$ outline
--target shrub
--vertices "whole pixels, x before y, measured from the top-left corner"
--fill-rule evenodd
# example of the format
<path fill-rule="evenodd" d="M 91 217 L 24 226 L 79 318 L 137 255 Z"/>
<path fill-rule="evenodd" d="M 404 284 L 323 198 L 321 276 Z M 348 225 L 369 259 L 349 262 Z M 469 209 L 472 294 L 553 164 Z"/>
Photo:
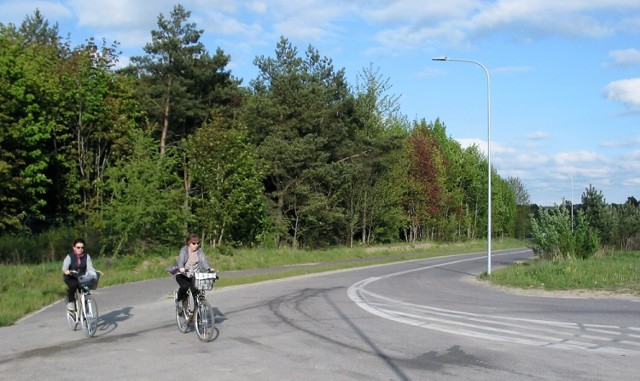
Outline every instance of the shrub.
<path fill-rule="evenodd" d="M 578 211 L 575 225 L 572 229 L 572 221 L 566 206 L 560 205 L 550 209 L 544 209 L 540 211 L 538 219 L 531 217 L 532 237 L 532 243 L 531 248 L 537 255 L 544 259 L 588 258 L 596 252 L 599 246 L 599 239 L 595 230 L 586 223 L 582 212 Z"/>

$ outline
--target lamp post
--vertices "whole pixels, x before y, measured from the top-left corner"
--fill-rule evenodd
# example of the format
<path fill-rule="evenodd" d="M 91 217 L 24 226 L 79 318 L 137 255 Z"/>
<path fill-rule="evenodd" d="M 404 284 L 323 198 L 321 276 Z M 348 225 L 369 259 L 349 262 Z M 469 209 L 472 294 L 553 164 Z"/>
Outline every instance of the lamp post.
<path fill-rule="evenodd" d="M 433 57 L 432 61 L 449 61 L 469 63 L 475 64 L 481 67 L 485 71 L 487 82 L 487 147 L 488 169 L 488 207 L 487 218 L 488 222 L 487 231 L 488 240 L 487 259 L 487 274 L 491 274 L 492 228 L 492 192 L 491 179 L 492 175 L 491 156 L 491 118 L 490 85 L 490 76 L 486 67 L 481 63 L 476 61 L 460 59 L 456 59 L 447 57 Z"/>
<path fill-rule="evenodd" d="M 571 174 L 569 174 L 569 176 L 571 180 L 571 222 L 572 232 L 574 228 L 574 203 L 573 199 L 574 193 L 574 185 L 573 178 Z"/>

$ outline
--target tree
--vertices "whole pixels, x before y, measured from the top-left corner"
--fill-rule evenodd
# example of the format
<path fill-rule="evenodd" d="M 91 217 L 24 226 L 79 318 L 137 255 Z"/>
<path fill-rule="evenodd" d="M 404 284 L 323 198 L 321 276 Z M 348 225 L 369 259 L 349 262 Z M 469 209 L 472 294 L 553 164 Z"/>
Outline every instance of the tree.
<path fill-rule="evenodd" d="M 517 209 L 517 205 L 515 196 L 509 183 L 494 173 L 494 177 L 492 180 L 492 190 L 493 196 L 492 211 L 493 215 L 492 219 L 493 229 L 496 235 L 500 234 L 500 236 L 513 236 L 514 227 L 516 219 Z"/>
<path fill-rule="evenodd" d="M 220 49 L 216 49 L 216 54 L 212 57 L 200 41 L 203 30 L 197 28 L 196 24 L 188 21 L 192 13 L 180 5 L 176 5 L 170 13 L 170 19 L 160 14 L 157 21 L 158 29 L 151 32 L 152 41 L 144 46 L 145 56 L 131 57 L 132 65 L 123 72 L 134 75 L 139 81 L 139 97 L 152 127 L 160 129 L 159 144 L 160 153 L 164 154 L 168 148 L 179 146 L 184 139 L 192 135 L 206 122 L 213 111 L 220 112 L 220 107 L 237 106 L 242 96 L 238 87 L 240 82 L 232 77 L 230 72 L 225 70 L 231 58 Z M 182 175 L 185 198 L 185 203 L 189 202 L 192 181 L 187 158 L 182 155 L 183 160 L 175 169 Z M 185 152 L 184 147 L 178 147 L 181 153 Z"/>
<path fill-rule="evenodd" d="M 101 47 L 91 37 L 87 42 L 71 50 L 62 68 L 60 80 L 63 92 L 62 103 L 65 107 L 60 109 L 61 119 L 65 122 L 57 129 L 54 139 L 55 160 L 52 174 L 55 178 L 55 182 L 61 184 L 58 190 L 62 195 L 56 196 L 61 200 L 56 211 L 60 213 L 72 212 L 78 215 L 85 215 L 98 208 L 102 202 L 99 185 L 107 168 L 127 153 L 129 130 L 138 129 L 142 121 L 138 104 L 133 97 L 133 82 L 111 71 L 117 62 L 117 43 L 110 45 L 103 41 Z"/>
<path fill-rule="evenodd" d="M 115 256 L 124 253 L 144 253 L 150 246 L 174 244 L 185 236 L 185 223 L 190 221 L 191 213 L 184 208 L 180 179 L 173 171 L 176 159 L 168 155 L 160 155 L 157 150 L 157 141 L 137 130 L 132 130 L 130 139 L 133 143 L 131 155 L 122 159 L 106 170 L 102 191 L 109 196 L 100 213 L 94 216 L 94 224 L 104 232 L 102 252 L 109 251 Z"/>
<path fill-rule="evenodd" d="M 36 9 L 33 14 L 27 16 L 21 25 L 18 31 L 19 35 L 23 37 L 22 42 L 25 45 L 56 46 L 60 45 L 59 27 L 57 21 L 53 26 L 49 26 L 49 22 L 44 18 L 39 9 Z"/>
<path fill-rule="evenodd" d="M 143 100 L 151 121 L 157 123 L 160 127 L 160 151 L 163 155 L 169 139 L 173 141 L 180 139 L 181 122 L 186 119 L 194 102 L 194 96 L 189 90 L 194 78 L 190 76 L 195 61 L 206 52 L 204 46 L 199 40 L 203 30 L 196 29 L 196 24 L 187 22 L 191 14 L 181 5 L 176 5 L 170 13 L 170 20 L 161 13 L 157 19 L 158 30 L 151 31 L 152 41 L 144 46 L 145 56 L 135 56 L 130 59 L 142 81 Z"/>
<path fill-rule="evenodd" d="M 611 208 L 607 206 L 606 201 L 601 191 L 598 190 L 590 184 L 581 197 L 582 205 L 585 215 L 585 220 L 598 234 L 602 243 L 605 244 L 613 244 L 612 240 L 613 218 L 612 220 Z"/>
<path fill-rule="evenodd" d="M 232 244 L 252 244 L 263 233 L 262 226 L 265 215 L 260 169 L 258 167 L 254 148 L 248 144 L 247 129 L 236 119 L 228 120 L 219 115 L 202 128 L 184 144 L 193 160 L 192 169 L 195 193 L 192 197 L 194 201 L 195 224 L 203 233 L 203 240 L 209 237 L 213 245 L 223 244 L 223 239 Z"/>
<path fill-rule="evenodd" d="M 400 215 L 400 196 L 402 192 L 396 163 L 399 159 L 404 140 L 407 135 L 408 123 L 399 111 L 398 96 L 390 95 L 391 86 L 388 79 L 383 79 L 378 70 L 371 65 L 362 70 L 357 77 L 356 92 L 356 106 L 361 123 L 357 124 L 357 129 L 353 148 L 354 154 L 342 162 L 347 180 L 344 184 L 341 195 L 348 225 L 347 244 L 352 247 L 355 238 L 359 233 L 362 244 L 369 244 L 377 238 L 383 241 L 396 240 L 402 227 Z"/>
<path fill-rule="evenodd" d="M 144 46 L 145 56 L 131 57 L 132 66 L 125 71 L 132 72 L 140 79 L 141 97 L 151 123 L 160 127 L 160 152 L 164 153 L 166 148 L 191 134 L 204 123 L 215 103 L 230 103 L 233 96 L 224 91 L 229 88 L 235 88 L 240 83 L 231 77 L 230 72 L 224 70 L 231 58 L 218 48 L 215 56 L 211 57 L 200 40 L 203 30 L 197 28 L 197 24 L 188 21 L 192 13 L 180 5 L 175 5 L 168 19 L 161 13 L 157 20 L 158 29 L 151 31 L 152 41 Z"/>
<path fill-rule="evenodd" d="M 413 230 L 417 239 L 442 239 L 443 220 L 442 215 L 446 206 L 445 201 L 447 197 L 446 178 L 446 168 L 447 164 L 438 141 L 432 128 L 423 120 L 420 124 L 416 124 L 412 133 L 407 142 L 410 155 L 409 175 L 413 190 L 411 198 L 415 198 L 416 202 L 412 201 L 405 209 L 414 223 Z"/>
<path fill-rule="evenodd" d="M 640 249 L 640 209 L 635 198 L 629 197 L 627 201 L 623 205 L 619 205 L 612 208 L 614 224 L 612 235 L 616 246 L 625 251 L 636 250 Z"/>
<path fill-rule="evenodd" d="M 508 177 L 507 182 L 512 190 L 515 196 L 517 205 L 521 206 L 525 206 L 530 205 L 530 198 L 529 194 L 521 180 L 517 177 Z"/>
<path fill-rule="evenodd" d="M 43 219 L 47 203 L 44 197 L 51 183 L 47 173 L 51 158 L 47 145 L 59 123 L 55 116 L 55 110 L 59 105 L 61 90 L 57 73 L 60 62 L 59 45 L 41 45 L 24 36 L 12 25 L 6 26 L 0 24 L 0 198 L 2 206 L 0 210 L 0 232 L 15 232 L 22 228 L 22 223 L 27 219 Z M 40 35 L 54 35 L 56 30 L 46 28 L 45 24 L 39 17 L 36 21 L 25 21 L 22 27 Z"/>
<path fill-rule="evenodd" d="M 91 38 L 84 44 L 72 49 L 68 41 L 64 43 L 57 36 L 57 25 L 51 29 L 37 10 L 33 17 L 28 17 L 19 30 L 12 26 L 2 28 L 2 42 L 6 48 L 1 52 L 0 97 L 6 100 L 0 107 L 4 116 L 1 122 L 5 137 L 0 144 L 7 144 L 7 152 L 3 152 L 7 177 L 5 185 L 12 195 L 6 199 L 7 214 L 13 215 L 11 224 L 15 230 L 20 220 L 43 220 L 54 215 L 56 222 L 73 212 L 76 216 L 87 216 L 100 203 L 97 184 L 111 160 L 118 159 L 113 154 L 115 146 L 125 144 L 124 130 L 133 128 L 137 110 L 125 81 L 110 71 L 116 61 L 116 45 L 99 47 Z"/>
<path fill-rule="evenodd" d="M 355 101 L 349 90 L 343 70 L 335 71 L 330 59 L 321 57 L 317 50 L 309 45 L 304 58 L 298 56 L 298 50 L 283 36 L 276 47 L 275 58 L 257 57 L 254 62 L 260 71 L 257 78 L 251 82 L 252 95 L 245 111 L 245 122 L 249 129 L 249 135 L 256 146 L 259 158 L 266 168 L 264 183 L 276 245 L 287 243 L 297 248 L 300 244 L 311 246 L 333 244 L 342 241 L 346 230 L 346 220 L 337 198 L 346 178 L 340 174 L 344 169 L 340 163 L 353 155 L 355 108 Z"/>

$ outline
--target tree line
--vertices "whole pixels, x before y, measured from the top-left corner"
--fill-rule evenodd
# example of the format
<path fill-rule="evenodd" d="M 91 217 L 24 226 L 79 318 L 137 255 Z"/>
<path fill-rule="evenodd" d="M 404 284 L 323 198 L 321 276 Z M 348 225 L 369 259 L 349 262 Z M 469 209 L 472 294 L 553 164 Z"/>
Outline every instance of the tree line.
<path fill-rule="evenodd" d="M 217 247 L 258 246 L 305 248 L 394 242 L 447 241 L 486 238 L 488 162 L 477 146 L 464 148 L 447 134 L 444 121 L 409 120 L 399 112 L 398 97 L 390 93 L 391 85 L 373 65 L 362 68 L 354 85 L 347 82 L 346 73 L 311 45 L 302 53 L 284 37 L 277 42 L 273 56 L 259 56 L 253 61 L 260 73 L 246 84 L 228 69 L 230 57 L 219 47 L 211 54 L 200 40 L 202 33 L 183 6 L 177 4 L 167 16 L 160 14 L 142 56 L 132 57 L 129 66 L 118 67 L 118 43 L 89 39 L 76 47 L 60 35 L 57 24 L 51 25 L 37 10 L 19 25 L 0 25 L 0 236 L 34 236 L 57 228 L 96 238 L 101 254 L 143 253 L 167 245 L 175 246 L 189 230 L 200 234 L 203 241 Z M 518 179 L 504 179 L 492 171 L 493 232 L 497 236 L 524 236 L 528 223 L 528 196 Z M 42 261 L 44 249 L 27 253 L 9 245 L 1 247 L 0 261 Z M 47 256 L 52 259 L 64 253 L 58 251 Z"/>

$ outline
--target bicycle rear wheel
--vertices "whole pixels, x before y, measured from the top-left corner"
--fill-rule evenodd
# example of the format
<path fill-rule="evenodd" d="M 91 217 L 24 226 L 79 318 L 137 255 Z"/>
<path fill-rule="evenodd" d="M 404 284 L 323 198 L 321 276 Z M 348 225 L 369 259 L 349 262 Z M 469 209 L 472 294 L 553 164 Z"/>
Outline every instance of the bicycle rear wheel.
<path fill-rule="evenodd" d="M 215 320 L 214 316 L 213 311 L 210 304 L 206 301 L 200 302 L 196 311 L 195 322 L 195 327 L 198 337 L 201 341 L 208 342 L 212 340 L 215 326 Z"/>
<path fill-rule="evenodd" d="M 84 301 L 84 305 L 82 311 L 81 319 L 84 332 L 87 337 L 93 337 L 97 330 L 98 316 L 98 311 L 97 304 L 94 299 L 91 295 L 86 295 Z"/>
<path fill-rule="evenodd" d="M 182 310 L 176 309 L 176 319 L 179 331 L 183 333 L 187 332 L 189 328 L 189 324 L 193 315 L 192 299 L 189 292 L 185 296 L 182 302 Z"/>

